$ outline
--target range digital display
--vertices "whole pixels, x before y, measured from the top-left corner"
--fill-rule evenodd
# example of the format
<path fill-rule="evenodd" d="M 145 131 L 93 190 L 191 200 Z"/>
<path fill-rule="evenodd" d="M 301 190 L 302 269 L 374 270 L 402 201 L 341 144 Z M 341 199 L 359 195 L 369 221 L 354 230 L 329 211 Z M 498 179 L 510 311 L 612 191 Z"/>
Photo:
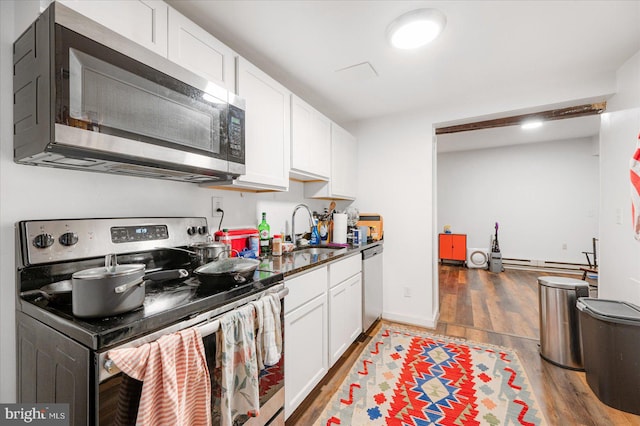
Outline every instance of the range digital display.
<path fill-rule="evenodd" d="M 136 226 L 114 227 L 111 228 L 111 239 L 113 243 L 121 243 L 160 240 L 169 238 L 167 226 L 165 225 L 151 225 L 149 226 Z"/>

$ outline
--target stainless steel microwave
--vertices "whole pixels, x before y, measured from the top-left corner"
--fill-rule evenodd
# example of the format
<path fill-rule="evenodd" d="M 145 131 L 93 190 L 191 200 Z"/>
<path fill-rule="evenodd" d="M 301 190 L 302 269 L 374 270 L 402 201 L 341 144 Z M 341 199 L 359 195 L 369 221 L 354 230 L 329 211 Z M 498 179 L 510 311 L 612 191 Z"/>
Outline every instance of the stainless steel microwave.
<path fill-rule="evenodd" d="M 241 98 L 58 3 L 54 2 L 39 17 L 14 43 L 14 161 L 24 164 L 140 176 L 201 183 L 223 183 L 245 173 L 245 123 L 244 102 Z"/>

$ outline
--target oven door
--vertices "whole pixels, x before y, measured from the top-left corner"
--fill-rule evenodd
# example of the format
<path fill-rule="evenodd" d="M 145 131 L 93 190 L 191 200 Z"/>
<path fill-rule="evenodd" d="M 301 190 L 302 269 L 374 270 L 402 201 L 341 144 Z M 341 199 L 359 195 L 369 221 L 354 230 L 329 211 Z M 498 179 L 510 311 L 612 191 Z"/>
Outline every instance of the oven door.
<path fill-rule="evenodd" d="M 135 424 L 139 401 L 143 383 L 125 376 L 123 373 L 119 373 L 99 383 L 97 400 L 99 425 L 116 425 Z M 255 426 L 260 425 L 279 426 L 284 424 L 284 351 L 279 361 L 275 366 L 265 367 L 259 374 L 259 392 L 260 416 L 252 418 L 244 415 L 237 417 L 234 421 L 234 425 Z M 211 381 L 211 389 L 212 425 L 220 424 L 221 369 L 216 367 L 216 340 L 215 333 L 208 336 L 202 337 Z M 284 350 L 284 299 L 281 299 L 281 309 L 280 318 Z"/>

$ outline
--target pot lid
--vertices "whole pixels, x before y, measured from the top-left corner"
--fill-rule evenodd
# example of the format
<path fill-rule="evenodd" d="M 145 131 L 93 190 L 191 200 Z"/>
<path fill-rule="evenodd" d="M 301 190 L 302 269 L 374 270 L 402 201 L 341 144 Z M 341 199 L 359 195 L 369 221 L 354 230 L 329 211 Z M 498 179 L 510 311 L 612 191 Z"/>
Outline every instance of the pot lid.
<path fill-rule="evenodd" d="M 139 273 L 144 273 L 145 268 L 145 264 L 130 264 L 118 265 L 116 255 L 114 254 L 105 255 L 105 266 L 78 271 L 72 275 L 72 278 L 79 279 L 100 279 L 114 277 L 119 277 L 138 274 Z"/>
<path fill-rule="evenodd" d="M 255 259 L 235 257 L 237 258 L 228 258 L 208 263 L 199 267 L 195 271 L 195 273 L 204 274 L 217 274 L 238 273 L 247 271 L 252 269 L 256 269 L 260 262 Z"/>

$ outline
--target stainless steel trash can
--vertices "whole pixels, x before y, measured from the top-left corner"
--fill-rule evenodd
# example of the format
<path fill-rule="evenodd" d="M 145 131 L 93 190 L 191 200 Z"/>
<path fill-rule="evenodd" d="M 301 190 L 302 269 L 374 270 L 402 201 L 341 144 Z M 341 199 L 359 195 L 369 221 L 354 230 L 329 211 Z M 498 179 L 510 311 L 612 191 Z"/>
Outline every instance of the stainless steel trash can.
<path fill-rule="evenodd" d="M 577 304 L 582 333 L 584 367 L 587 382 L 594 393 L 603 403 L 620 410 L 640 415 L 640 359 L 637 355 L 640 351 L 640 307 L 626 302 L 602 299 L 580 298 Z"/>
<path fill-rule="evenodd" d="M 544 276 L 538 278 L 538 283 L 540 331 L 540 354 L 542 358 L 558 366 L 574 370 L 583 370 L 580 324 L 576 304 L 578 298 L 588 296 L 588 282 L 576 279 L 563 277 Z"/>

